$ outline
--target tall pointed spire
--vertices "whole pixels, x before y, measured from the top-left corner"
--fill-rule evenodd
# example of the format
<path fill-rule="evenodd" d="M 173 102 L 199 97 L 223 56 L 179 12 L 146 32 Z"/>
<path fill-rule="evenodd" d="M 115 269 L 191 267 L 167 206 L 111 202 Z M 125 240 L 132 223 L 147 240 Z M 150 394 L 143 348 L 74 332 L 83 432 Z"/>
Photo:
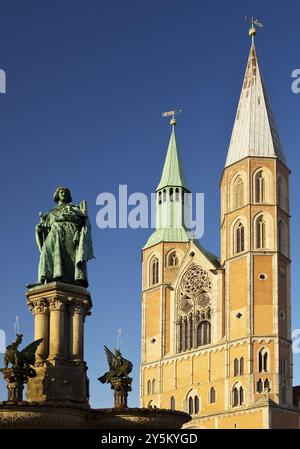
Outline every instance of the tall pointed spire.
<path fill-rule="evenodd" d="M 160 190 L 166 187 L 181 187 L 188 191 L 190 191 L 186 181 L 179 153 L 177 146 L 175 132 L 175 127 L 176 121 L 172 118 L 171 123 L 172 129 L 166 157 L 162 173 L 161 179 L 157 187 L 156 191 Z"/>
<path fill-rule="evenodd" d="M 245 75 L 230 143 L 225 166 L 228 166 L 248 156 L 257 157 L 268 157 L 277 158 L 286 165 L 282 147 L 267 93 L 261 73 L 257 57 L 254 39 L 256 31 L 253 25 L 248 34 L 251 36 L 252 42 Z"/>
<path fill-rule="evenodd" d="M 188 242 L 191 237 L 189 232 L 186 226 L 185 221 L 189 207 L 190 198 L 185 196 L 186 193 L 190 193 L 185 177 L 177 146 L 174 127 L 176 123 L 174 116 L 170 122 L 172 129 L 166 157 L 160 182 L 156 190 L 156 229 L 149 238 L 143 249 L 161 242 Z"/>

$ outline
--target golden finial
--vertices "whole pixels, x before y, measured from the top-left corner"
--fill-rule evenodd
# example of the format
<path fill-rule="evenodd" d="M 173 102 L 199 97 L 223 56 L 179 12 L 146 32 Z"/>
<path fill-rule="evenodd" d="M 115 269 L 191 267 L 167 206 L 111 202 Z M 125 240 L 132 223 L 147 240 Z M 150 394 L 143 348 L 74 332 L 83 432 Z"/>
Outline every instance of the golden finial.
<path fill-rule="evenodd" d="M 162 117 L 165 117 L 172 116 L 172 120 L 171 118 L 170 123 L 171 126 L 175 126 L 176 125 L 176 121 L 175 116 L 176 115 L 182 112 L 181 111 L 180 109 L 175 109 L 177 110 L 174 110 L 162 113 Z"/>
<path fill-rule="evenodd" d="M 249 31 L 249 36 L 253 38 L 252 39 L 255 37 L 256 33 L 256 29 L 254 25 L 254 19 L 252 16 L 251 21 L 251 27 Z"/>
<path fill-rule="evenodd" d="M 254 19 L 254 17 L 251 17 L 251 28 L 249 30 L 249 36 L 251 37 L 252 41 L 252 43 L 254 43 L 254 39 L 257 31 L 256 30 L 256 26 L 261 27 L 263 27 L 263 23 L 257 19 Z M 245 20 L 247 20 L 247 17 L 245 17 Z"/>

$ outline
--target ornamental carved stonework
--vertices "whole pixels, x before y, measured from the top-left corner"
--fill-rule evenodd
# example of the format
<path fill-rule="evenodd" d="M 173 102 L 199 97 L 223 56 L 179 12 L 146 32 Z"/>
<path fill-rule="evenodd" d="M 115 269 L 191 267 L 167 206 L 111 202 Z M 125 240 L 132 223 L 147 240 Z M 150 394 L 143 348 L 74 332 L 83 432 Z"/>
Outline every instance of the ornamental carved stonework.
<path fill-rule="evenodd" d="M 181 282 L 180 286 L 179 309 L 185 313 L 189 313 L 195 306 L 199 306 L 201 308 L 206 308 L 210 303 L 211 281 L 210 277 L 207 271 L 194 263 L 187 271 L 183 276 Z"/>
<path fill-rule="evenodd" d="M 198 319 L 200 318 L 205 319 L 210 318 L 210 297 L 212 285 L 211 283 L 211 279 L 208 272 L 198 265 L 193 264 L 183 276 L 180 285 L 180 292 L 178 300 L 178 309 L 179 315 L 185 315 L 196 314 Z"/>
<path fill-rule="evenodd" d="M 44 313 L 46 313 L 48 310 L 48 302 L 47 298 L 43 298 L 32 302 L 32 308 L 33 314 Z"/>
<path fill-rule="evenodd" d="M 207 272 L 198 265 L 193 264 L 184 275 L 181 281 L 181 289 L 182 293 L 191 297 L 194 299 L 200 295 L 204 291 L 211 290 L 211 280 Z"/>
<path fill-rule="evenodd" d="M 50 298 L 49 301 L 49 309 L 52 311 L 57 310 L 61 311 L 65 311 L 66 309 L 66 298 L 62 296 L 55 296 L 57 297 Z"/>
<path fill-rule="evenodd" d="M 208 293 L 204 291 L 205 292 L 200 293 L 195 303 L 201 307 L 207 307 L 209 305 L 210 301 L 210 299 Z"/>
<path fill-rule="evenodd" d="M 81 305 L 77 304 L 73 305 L 71 305 L 70 308 L 70 312 L 73 314 L 78 314 L 83 315 L 85 314 L 85 310 L 84 309 Z"/>
<path fill-rule="evenodd" d="M 71 314 L 80 314 L 86 317 L 86 316 L 91 314 L 90 310 L 91 306 L 90 302 L 89 301 L 85 299 L 83 300 L 78 298 L 70 297 L 68 299 L 68 308 Z"/>

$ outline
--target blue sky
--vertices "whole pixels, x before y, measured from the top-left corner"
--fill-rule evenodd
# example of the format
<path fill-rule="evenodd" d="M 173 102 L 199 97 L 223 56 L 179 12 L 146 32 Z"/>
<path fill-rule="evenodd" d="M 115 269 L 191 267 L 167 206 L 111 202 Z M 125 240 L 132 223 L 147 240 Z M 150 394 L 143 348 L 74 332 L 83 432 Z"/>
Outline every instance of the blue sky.
<path fill-rule="evenodd" d="M 299 185 L 300 161 L 299 151 L 300 133 L 299 120 L 300 96 L 291 92 L 291 71 L 300 67 L 299 48 L 299 25 L 300 5 L 298 1 L 220 1 L 178 0 L 44 1 L 0 1 L 0 68 L 5 70 L 7 78 L 7 93 L 0 96 L 0 134 L 1 162 L 0 195 L 2 215 L 1 225 L 1 296 L 0 329 L 7 331 L 8 341 L 13 339 L 15 315 L 19 315 L 22 330 L 29 342 L 33 337 L 33 319 L 26 305 L 25 284 L 36 280 L 38 257 L 34 234 L 39 212 L 52 208 L 52 195 L 56 185 L 70 186 L 74 202 L 87 199 L 91 218 L 96 259 L 89 264 L 90 289 L 94 303 L 93 314 L 86 319 L 85 357 L 88 363 L 93 407 L 111 406 L 113 400 L 110 388 L 99 384 L 96 379 L 107 368 L 102 346 L 115 347 L 118 327 L 123 331 L 121 350 L 134 364 L 134 390 L 130 397 L 130 405 L 138 405 L 140 348 L 140 330 L 141 250 L 151 230 L 99 230 L 96 225 L 96 196 L 103 191 L 117 193 L 119 184 L 128 184 L 128 192 L 152 192 L 159 181 L 170 133 L 168 121 L 161 118 L 161 112 L 177 107 L 183 108 L 176 131 L 187 179 L 193 192 L 205 192 L 205 233 L 201 243 L 212 252 L 219 254 L 219 182 L 224 164 L 249 50 L 250 42 L 244 16 L 256 15 L 264 22 L 265 27 L 257 32 L 257 51 L 289 166 L 292 170 L 291 183 L 292 292 L 293 328 L 300 328 L 299 281 L 300 256 L 299 249 L 300 209 Z M 300 354 L 294 356 L 295 384 L 300 384 Z M 6 398 L 5 386 L 0 382 L 0 398 Z"/>

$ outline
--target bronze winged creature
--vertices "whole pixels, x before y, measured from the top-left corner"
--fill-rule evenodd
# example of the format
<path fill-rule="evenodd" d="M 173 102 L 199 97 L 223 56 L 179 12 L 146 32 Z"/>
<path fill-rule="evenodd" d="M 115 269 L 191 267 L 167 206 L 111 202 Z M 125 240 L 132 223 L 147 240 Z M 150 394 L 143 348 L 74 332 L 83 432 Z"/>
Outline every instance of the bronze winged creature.
<path fill-rule="evenodd" d="M 102 376 L 97 379 L 102 383 L 110 383 L 114 379 L 121 379 L 128 378 L 129 373 L 131 372 L 133 367 L 132 363 L 128 360 L 122 357 L 121 352 L 117 349 L 115 350 L 115 354 L 109 350 L 105 345 L 104 348 L 109 366 L 110 371 L 107 372 Z"/>
<path fill-rule="evenodd" d="M 35 363 L 35 355 L 38 347 L 43 339 L 39 339 L 31 343 L 27 346 L 21 351 L 18 351 L 18 346 L 22 343 L 23 335 L 21 334 L 16 334 L 16 340 L 12 344 L 7 346 L 6 351 L 4 357 L 4 369 L 7 369 L 10 363 L 14 369 L 22 369 L 26 370 L 28 377 L 35 377 L 36 373 L 32 367 Z"/>

